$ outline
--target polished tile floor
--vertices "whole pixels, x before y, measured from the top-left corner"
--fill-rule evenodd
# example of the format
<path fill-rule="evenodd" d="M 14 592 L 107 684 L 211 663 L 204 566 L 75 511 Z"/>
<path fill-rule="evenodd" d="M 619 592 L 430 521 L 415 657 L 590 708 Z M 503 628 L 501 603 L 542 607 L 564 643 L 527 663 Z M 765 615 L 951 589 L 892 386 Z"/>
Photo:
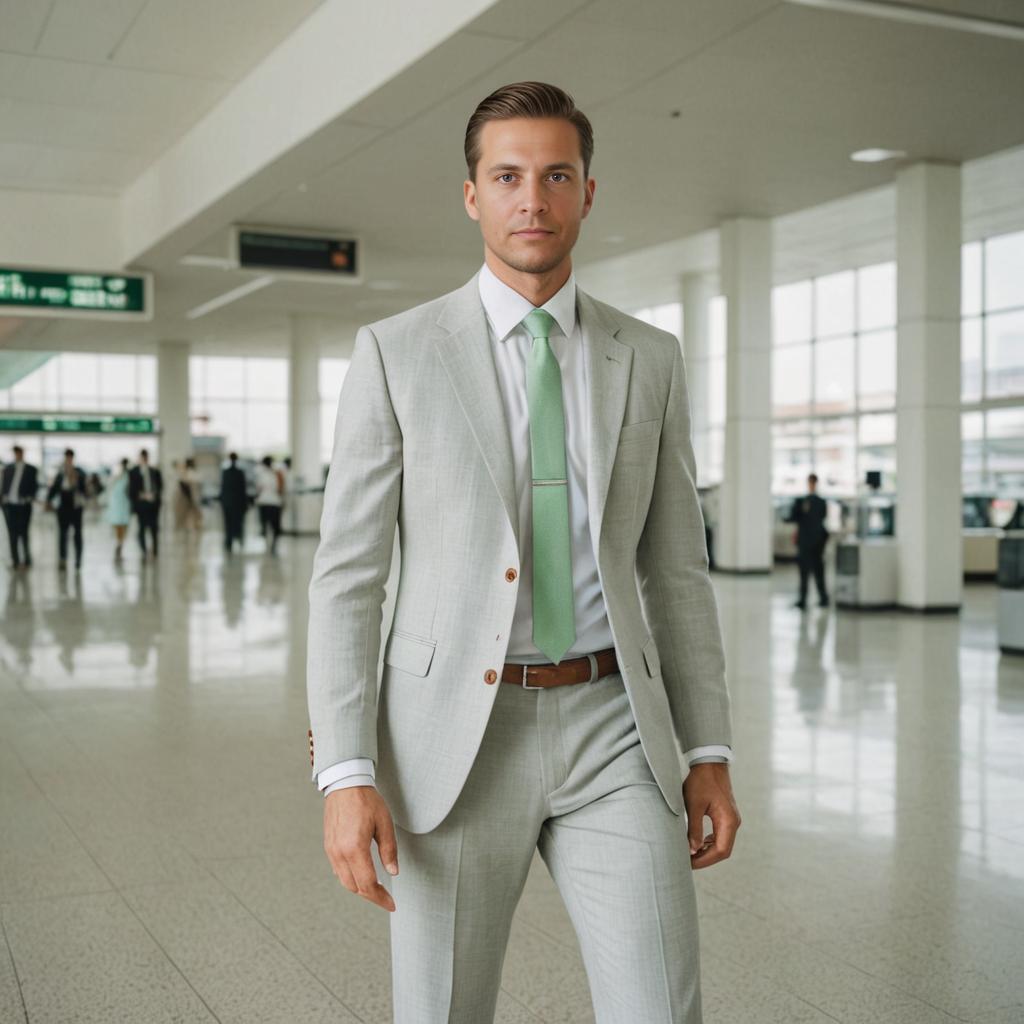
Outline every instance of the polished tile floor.
<path fill-rule="evenodd" d="M 0 1021 L 148 1024 L 152 1022 L 387 1022 L 390 1018 L 386 916 L 339 888 L 321 854 L 319 800 L 309 783 L 303 672 L 306 583 L 315 542 L 285 538 L 278 559 L 265 558 L 254 538 L 245 554 L 225 562 L 215 531 L 198 541 L 167 540 L 159 565 L 141 565 L 134 546 L 116 570 L 105 527 L 89 525 L 83 574 L 58 576 L 49 524 L 36 516 L 36 567 L 27 575 L 0 568 Z M 947 1024 L 1020 1024 L 1024 1019 L 1024 660 L 1000 657 L 994 643 L 995 589 L 969 586 L 960 618 L 793 610 L 791 568 L 767 578 L 716 577 L 735 705 L 737 762 L 733 773 L 744 822 L 733 860 L 698 874 L 707 1024 Z M 554 887 L 538 859 L 519 910 L 506 962 L 498 1020 L 506 1024 L 593 1021 L 576 941 Z"/>

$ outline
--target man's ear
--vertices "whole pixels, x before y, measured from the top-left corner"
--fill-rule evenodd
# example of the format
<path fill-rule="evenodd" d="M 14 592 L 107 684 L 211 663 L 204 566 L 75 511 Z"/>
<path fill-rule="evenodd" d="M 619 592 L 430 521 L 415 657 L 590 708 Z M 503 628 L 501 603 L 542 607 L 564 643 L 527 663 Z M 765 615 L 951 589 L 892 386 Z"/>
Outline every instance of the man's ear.
<path fill-rule="evenodd" d="M 595 179 L 591 178 L 586 181 L 583 209 L 581 219 L 586 217 L 592 209 L 596 187 L 596 183 Z"/>
<path fill-rule="evenodd" d="M 480 216 L 476 201 L 476 187 L 474 181 L 467 179 L 464 183 L 464 205 L 468 216 L 475 221 L 479 221 Z"/>

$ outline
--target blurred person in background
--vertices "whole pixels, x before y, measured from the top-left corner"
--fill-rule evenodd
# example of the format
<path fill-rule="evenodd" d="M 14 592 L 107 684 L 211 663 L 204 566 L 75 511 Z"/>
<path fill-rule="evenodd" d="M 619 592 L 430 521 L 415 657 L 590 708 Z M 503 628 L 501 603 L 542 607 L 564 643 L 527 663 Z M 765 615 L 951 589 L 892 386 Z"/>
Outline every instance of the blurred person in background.
<path fill-rule="evenodd" d="M 152 556 L 155 560 L 158 556 L 159 532 L 159 516 L 163 485 L 161 470 L 149 464 L 149 457 L 147 449 L 142 449 L 139 454 L 139 462 L 129 473 L 129 496 L 133 511 L 138 518 L 139 526 L 138 538 L 144 561 L 148 557 L 146 533 L 150 534 L 152 541 Z"/>
<path fill-rule="evenodd" d="M 123 545 L 131 518 L 131 504 L 129 496 L 129 459 L 121 458 L 119 470 L 113 477 L 109 487 L 108 501 L 105 516 L 107 522 L 113 527 L 116 543 L 114 558 L 119 562 L 122 557 Z"/>
<path fill-rule="evenodd" d="M 31 566 L 29 531 L 32 507 L 37 488 L 37 467 L 25 462 L 23 447 L 15 445 L 13 449 L 14 461 L 5 466 L 0 477 L 0 499 L 8 532 L 13 570 L 26 569 Z"/>
<path fill-rule="evenodd" d="M 67 562 L 67 533 L 72 530 L 75 550 L 75 572 L 81 569 L 83 550 L 82 517 L 86 499 L 86 476 L 74 463 L 74 451 L 70 448 L 65 450 L 63 464 L 51 483 L 47 496 L 46 510 L 56 511 L 58 526 L 58 539 L 59 571 L 65 571 Z"/>
<path fill-rule="evenodd" d="M 255 498 L 260 520 L 260 532 L 267 544 L 267 549 L 270 554 L 276 554 L 277 541 L 281 531 L 281 515 L 284 499 L 285 483 L 283 473 L 274 467 L 272 458 L 268 455 L 263 458 L 257 468 L 256 479 L 257 493 Z"/>
<path fill-rule="evenodd" d="M 178 478 L 178 485 L 175 491 L 174 502 L 174 515 L 175 531 L 189 529 L 198 532 L 202 526 L 201 497 L 201 483 L 193 458 L 189 457 L 182 463 L 174 463 Z"/>
<path fill-rule="evenodd" d="M 826 525 L 827 509 L 826 502 L 817 493 L 818 476 L 812 472 L 807 478 L 808 494 L 794 501 L 790 514 L 786 521 L 797 524 L 796 537 L 800 583 L 799 597 L 793 606 L 802 610 L 806 608 L 809 577 L 813 574 L 819 599 L 819 607 L 828 607 L 830 602 L 825 583 L 824 552 L 829 535 Z"/>
<path fill-rule="evenodd" d="M 220 488 L 218 499 L 222 508 L 224 520 L 224 542 L 226 552 L 230 555 L 233 551 L 234 542 L 238 542 L 240 549 L 244 544 L 244 521 L 249 502 L 245 472 L 238 465 L 238 454 L 232 451 L 229 455 L 229 464 L 222 469 Z"/>

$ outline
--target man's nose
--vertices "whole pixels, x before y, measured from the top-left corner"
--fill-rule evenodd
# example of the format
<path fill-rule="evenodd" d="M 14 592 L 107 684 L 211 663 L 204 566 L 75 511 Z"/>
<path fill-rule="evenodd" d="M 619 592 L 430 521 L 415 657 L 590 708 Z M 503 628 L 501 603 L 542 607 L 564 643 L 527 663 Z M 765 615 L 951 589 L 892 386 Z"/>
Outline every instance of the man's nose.
<path fill-rule="evenodd" d="M 521 198 L 521 208 L 523 212 L 534 213 L 543 212 L 547 207 L 547 198 L 541 182 L 534 182 L 525 184 Z"/>

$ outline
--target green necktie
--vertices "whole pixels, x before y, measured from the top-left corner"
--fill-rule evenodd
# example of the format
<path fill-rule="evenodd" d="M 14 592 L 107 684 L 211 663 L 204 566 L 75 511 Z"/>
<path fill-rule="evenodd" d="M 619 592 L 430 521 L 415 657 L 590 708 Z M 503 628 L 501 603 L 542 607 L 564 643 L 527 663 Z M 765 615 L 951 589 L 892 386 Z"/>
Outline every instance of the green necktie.
<path fill-rule="evenodd" d="M 552 662 L 558 663 L 575 640 L 574 594 L 572 577 L 565 430 L 560 368 L 548 341 L 554 319 L 545 309 L 534 309 L 522 321 L 534 342 L 527 361 L 526 378 L 532 466 L 533 600 L 533 642 Z"/>

